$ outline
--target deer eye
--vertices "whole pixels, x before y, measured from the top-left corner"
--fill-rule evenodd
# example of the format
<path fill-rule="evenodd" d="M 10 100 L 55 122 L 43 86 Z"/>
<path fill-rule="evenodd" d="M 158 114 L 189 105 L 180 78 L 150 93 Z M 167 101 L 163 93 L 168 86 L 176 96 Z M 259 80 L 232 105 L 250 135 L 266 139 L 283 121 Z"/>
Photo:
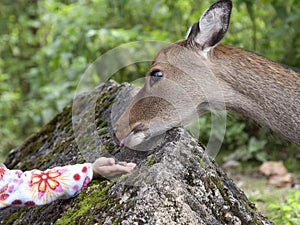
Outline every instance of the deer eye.
<path fill-rule="evenodd" d="M 152 86 L 157 82 L 163 77 L 163 72 L 159 70 L 154 70 L 150 72 L 150 85 Z"/>
<path fill-rule="evenodd" d="M 158 78 L 163 77 L 163 72 L 159 70 L 153 70 L 150 74 L 151 77 L 160 77 Z"/>
<path fill-rule="evenodd" d="M 132 132 L 135 134 L 141 131 L 144 131 L 145 129 L 145 125 L 141 123 L 138 124 L 138 125 L 133 128 Z"/>

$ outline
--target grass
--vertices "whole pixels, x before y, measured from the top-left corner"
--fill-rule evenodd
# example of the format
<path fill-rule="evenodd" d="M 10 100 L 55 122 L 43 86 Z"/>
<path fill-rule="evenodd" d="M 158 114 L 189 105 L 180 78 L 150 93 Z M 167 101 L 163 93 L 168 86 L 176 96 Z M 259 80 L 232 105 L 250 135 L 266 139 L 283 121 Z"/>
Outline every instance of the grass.
<path fill-rule="evenodd" d="M 226 172 L 244 192 L 251 201 L 254 202 L 259 212 L 261 212 L 276 224 L 295 225 L 300 224 L 300 188 L 294 188 L 288 187 L 280 188 L 267 184 L 267 179 L 259 174 L 257 166 L 253 167 L 249 164 L 247 164 L 242 166 L 235 169 L 231 169 Z M 300 173 L 296 171 L 291 171 L 295 173 L 296 177 L 300 177 Z"/>

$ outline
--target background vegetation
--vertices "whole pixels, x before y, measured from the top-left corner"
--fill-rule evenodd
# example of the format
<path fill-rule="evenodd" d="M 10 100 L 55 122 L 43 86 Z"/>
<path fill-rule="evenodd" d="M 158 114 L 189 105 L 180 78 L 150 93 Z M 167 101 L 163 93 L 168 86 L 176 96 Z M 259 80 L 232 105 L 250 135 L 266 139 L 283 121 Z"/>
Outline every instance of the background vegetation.
<path fill-rule="evenodd" d="M 199 19 L 200 14 L 214 1 L 185 1 L 151 0 L 144 1 L 134 0 L 120 0 L 116 1 L 98 0 L 84 0 L 78 1 L 66 0 L 30 1 L 26 0 L 12 1 L 2 1 L 0 8 L 1 17 L 0 22 L 0 96 L 1 102 L 0 106 L 1 118 L 0 143 L 2 156 L 6 154 L 8 150 L 17 146 L 29 135 L 38 129 L 63 108 L 72 98 L 80 77 L 89 64 L 102 54 L 111 49 L 129 41 L 144 40 L 161 40 L 173 42 L 184 37 L 189 26 Z M 295 0 L 239 0 L 235 1 L 229 33 L 225 39 L 225 43 L 255 51 L 276 61 L 295 67 L 300 67 L 300 2 Z M 255 159 L 261 161 L 266 160 L 268 156 L 266 150 L 270 153 L 275 149 L 279 150 L 296 148 L 264 128 L 260 128 L 253 123 L 234 115 L 229 117 L 224 148 L 235 153 L 230 157 L 241 160 Z M 119 82 L 128 81 L 130 77 L 143 75 L 147 68 L 143 65 L 135 68 L 136 71 L 124 71 L 117 78 Z M 208 116 L 199 121 L 203 130 L 201 137 L 203 142 L 207 140 L 210 127 Z"/>
<path fill-rule="evenodd" d="M 159 40 L 172 42 L 183 39 L 189 26 L 198 20 L 202 12 L 215 0 L 187 0 L 183 1 L 163 0 L 51 0 L 44 1 L 31 0 L 1 0 L 0 7 L 0 147 L 0 163 L 9 150 L 17 146 L 24 141 L 26 137 L 40 128 L 65 106 L 72 99 L 81 76 L 89 64 L 105 52 L 124 43 L 140 40 Z M 300 0 L 235 0 L 229 32 L 222 42 L 257 52 L 278 62 L 286 64 L 296 69 L 300 67 Z M 284 159 L 289 169 L 294 171 L 299 170 L 299 148 L 274 134 L 269 129 L 260 127 L 253 122 L 234 114 L 229 114 L 227 126 L 227 130 L 221 153 L 227 156 L 227 160 L 232 159 L 243 161 L 253 160 L 259 162 L 269 159 Z M 147 69 L 147 64 L 142 64 L 130 70 L 122 70 L 116 77 L 117 81 L 123 82 L 142 76 Z M 210 115 L 199 118 L 201 129 L 201 141 L 206 144 L 210 129 Z"/>

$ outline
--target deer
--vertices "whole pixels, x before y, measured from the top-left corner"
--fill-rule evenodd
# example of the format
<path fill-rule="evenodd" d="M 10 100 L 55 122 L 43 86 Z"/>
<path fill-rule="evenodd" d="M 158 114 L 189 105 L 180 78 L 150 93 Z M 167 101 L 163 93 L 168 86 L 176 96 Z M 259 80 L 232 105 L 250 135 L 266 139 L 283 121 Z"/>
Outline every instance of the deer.
<path fill-rule="evenodd" d="M 146 75 L 144 86 L 138 92 L 114 125 L 115 135 L 120 146 L 132 148 L 173 127 L 185 125 L 194 118 L 206 112 L 217 110 L 225 110 L 232 111 L 252 119 L 258 123 L 280 134 L 290 141 L 300 146 L 300 73 L 288 67 L 275 62 L 255 53 L 239 48 L 220 43 L 226 34 L 229 26 L 232 7 L 232 0 L 222 0 L 213 4 L 203 13 L 198 22 L 191 26 L 185 39 L 176 42 L 161 49 L 155 57 Z"/>

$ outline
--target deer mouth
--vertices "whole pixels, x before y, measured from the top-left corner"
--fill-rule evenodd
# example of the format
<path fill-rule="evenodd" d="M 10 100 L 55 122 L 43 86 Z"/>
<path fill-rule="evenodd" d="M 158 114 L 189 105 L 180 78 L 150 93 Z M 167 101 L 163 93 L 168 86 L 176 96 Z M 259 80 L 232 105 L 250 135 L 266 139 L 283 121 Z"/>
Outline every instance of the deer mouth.
<path fill-rule="evenodd" d="M 139 123 L 134 127 L 128 135 L 121 139 L 117 139 L 119 140 L 119 145 L 120 147 L 125 146 L 131 148 L 136 146 L 142 143 L 148 139 L 150 135 L 149 132 L 149 128 L 142 123 Z"/>
<path fill-rule="evenodd" d="M 119 145 L 121 146 L 119 147 L 125 146 L 131 148 L 132 148 L 142 143 L 146 140 L 146 135 L 142 132 L 134 133 L 132 132 L 128 134 L 124 139 L 120 140 Z"/>

